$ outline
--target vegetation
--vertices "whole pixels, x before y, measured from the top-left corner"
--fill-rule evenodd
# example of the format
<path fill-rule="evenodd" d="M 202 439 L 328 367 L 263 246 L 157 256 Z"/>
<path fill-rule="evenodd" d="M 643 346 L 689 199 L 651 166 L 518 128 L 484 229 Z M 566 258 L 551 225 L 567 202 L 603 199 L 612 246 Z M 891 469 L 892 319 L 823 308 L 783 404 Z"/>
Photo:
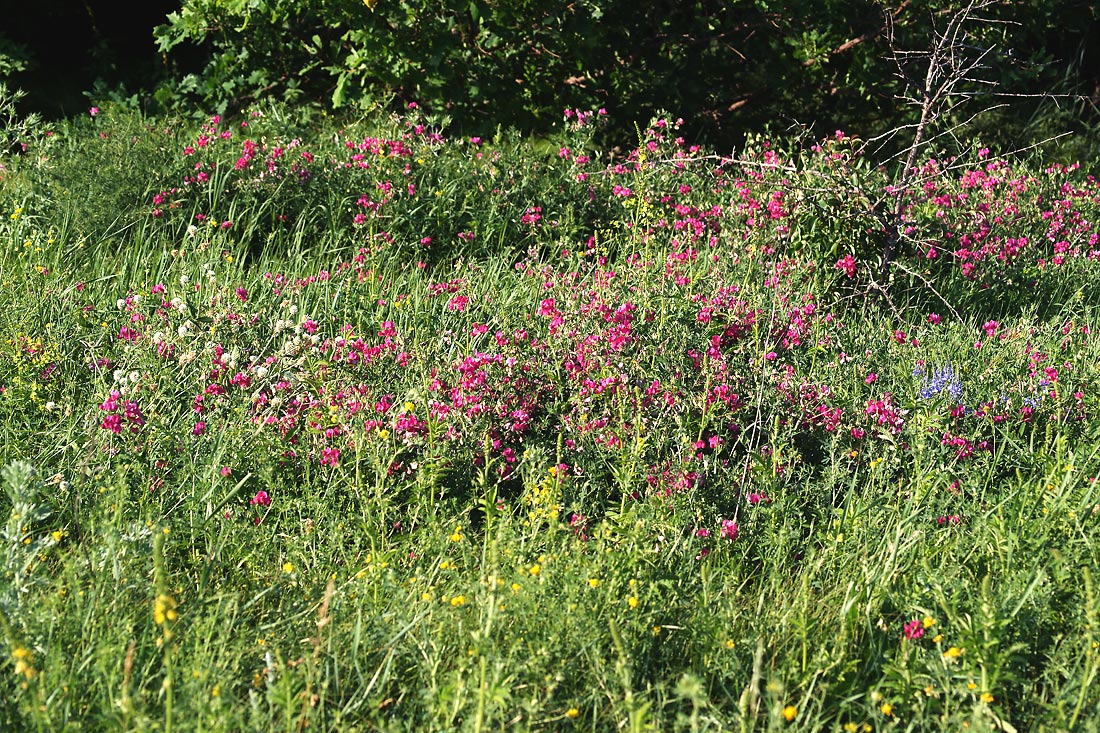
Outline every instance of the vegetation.
<path fill-rule="evenodd" d="M 903 176 L 869 162 L 855 136 L 752 138 L 737 156 L 715 155 L 684 140 L 678 119 L 655 118 L 630 151 L 608 158 L 597 145 L 600 113 L 570 108 L 550 139 L 453 136 L 410 104 L 400 116 L 311 123 L 271 105 L 194 124 L 103 107 L 81 121 L 19 132 L 28 147 L 0 167 L 0 436 L 3 460 L 0 549 L 0 727 L 9 730 L 951 730 L 1089 730 L 1100 724 L 1097 578 L 1100 516 L 1097 396 L 1098 183 L 1075 167 L 1000 156 L 978 146 L 946 159 L 923 154 Z M 896 253 L 883 257 L 897 223 Z"/>

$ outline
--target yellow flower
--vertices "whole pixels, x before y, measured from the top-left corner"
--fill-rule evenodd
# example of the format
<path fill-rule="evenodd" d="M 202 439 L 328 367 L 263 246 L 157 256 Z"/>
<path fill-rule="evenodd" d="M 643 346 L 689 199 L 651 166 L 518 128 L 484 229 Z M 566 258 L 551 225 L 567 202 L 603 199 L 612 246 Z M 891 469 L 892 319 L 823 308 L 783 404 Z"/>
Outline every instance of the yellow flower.
<path fill-rule="evenodd" d="M 461 526 L 457 526 L 454 531 L 449 538 L 451 542 L 460 542 L 463 538 L 461 531 L 462 530 Z"/>
<path fill-rule="evenodd" d="M 579 711 L 576 707 L 572 707 L 566 712 L 566 716 L 570 718 L 577 718 L 579 715 Z"/>
<path fill-rule="evenodd" d="M 954 646 L 952 646 L 942 654 L 946 658 L 957 658 L 963 654 L 964 650 Z"/>
<path fill-rule="evenodd" d="M 892 706 L 889 702 L 885 702 L 880 706 L 880 710 L 882 714 L 888 717 L 892 716 Z"/>
<path fill-rule="evenodd" d="M 536 563 L 529 568 L 529 572 L 532 576 L 536 576 L 540 575 L 541 571 L 541 566 Z"/>
<path fill-rule="evenodd" d="M 728 649 L 734 649 L 736 644 L 735 643 L 732 639 L 727 639 L 724 643 L 725 648 Z"/>
<path fill-rule="evenodd" d="M 985 692 L 980 695 L 980 701 L 984 703 L 989 704 L 994 701 L 994 697 L 991 693 Z"/>
<path fill-rule="evenodd" d="M 289 574 L 294 572 L 295 566 L 290 562 L 288 561 L 283 564 L 282 568 L 284 572 Z"/>
<path fill-rule="evenodd" d="M 599 580 L 596 578 L 592 578 L 588 580 L 588 585 L 592 588 L 597 588 L 599 585 Z"/>
<path fill-rule="evenodd" d="M 405 401 L 403 405 L 404 411 L 410 413 L 414 411 L 415 407 L 414 403 L 409 401 Z"/>
<path fill-rule="evenodd" d="M 174 621 L 177 619 L 176 602 L 173 597 L 167 594 L 159 594 L 154 601 L 154 620 L 157 625 L 163 625 L 169 621 Z"/>
<path fill-rule="evenodd" d="M 364 0 L 364 5 L 373 12 L 377 4 L 378 0 Z"/>
<path fill-rule="evenodd" d="M 628 606 L 632 609 L 636 609 L 639 604 L 639 600 L 636 596 L 632 596 L 627 599 Z"/>
<path fill-rule="evenodd" d="M 465 597 L 462 595 L 458 595 L 450 600 L 450 604 L 454 607 L 465 605 L 466 601 Z"/>
<path fill-rule="evenodd" d="M 24 676 L 28 679 L 33 678 L 37 673 L 33 666 L 33 653 L 25 647 L 17 646 L 12 650 L 12 655 L 15 660 L 15 674 Z"/>
<path fill-rule="evenodd" d="M 792 705 L 789 705 L 783 708 L 782 714 L 785 720 L 789 722 L 794 720 L 798 713 L 798 711 L 796 707 Z"/>
<path fill-rule="evenodd" d="M 518 593 L 521 589 L 521 585 L 515 582 L 511 584 L 511 589 L 513 593 Z"/>
<path fill-rule="evenodd" d="M 857 725 L 853 722 L 849 722 L 844 724 L 843 729 L 846 733 L 856 733 L 859 729 Z"/>
<path fill-rule="evenodd" d="M 928 629 L 935 625 L 937 621 L 933 617 L 929 616 L 925 616 L 922 621 L 922 625 L 924 629 Z"/>

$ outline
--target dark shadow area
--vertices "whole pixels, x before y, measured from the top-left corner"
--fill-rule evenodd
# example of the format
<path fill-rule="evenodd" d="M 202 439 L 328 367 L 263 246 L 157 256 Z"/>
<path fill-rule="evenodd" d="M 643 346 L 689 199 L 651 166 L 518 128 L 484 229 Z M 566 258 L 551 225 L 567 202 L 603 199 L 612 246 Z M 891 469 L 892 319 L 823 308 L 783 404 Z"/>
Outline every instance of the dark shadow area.
<path fill-rule="evenodd" d="M 166 15 L 180 7 L 176 0 L 148 0 L 144 2 L 118 2 L 110 0 L 43 0 L 33 3 L 22 3 L 5 13 L 0 38 L 25 52 L 27 68 L 13 75 L 9 83 L 28 92 L 23 107 L 52 119 L 84 113 L 89 105 L 87 93 L 94 88 L 125 91 L 130 94 L 149 88 L 163 76 L 166 67 L 157 52 L 153 37 L 153 28 L 164 22 Z"/>

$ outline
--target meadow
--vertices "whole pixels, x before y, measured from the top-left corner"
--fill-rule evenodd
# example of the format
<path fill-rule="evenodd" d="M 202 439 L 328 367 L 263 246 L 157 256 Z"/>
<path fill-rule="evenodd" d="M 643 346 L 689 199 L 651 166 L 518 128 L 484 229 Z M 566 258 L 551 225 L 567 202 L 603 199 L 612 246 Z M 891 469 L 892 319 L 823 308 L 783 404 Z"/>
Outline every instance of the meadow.
<path fill-rule="evenodd" d="M 1100 301 L 1100 184 L 1079 167 L 974 147 L 959 157 L 925 156 L 907 173 L 874 162 L 851 133 L 754 139 L 730 156 L 682 140 L 677 119 L 657 119 L 639 131 L 635 150 L 599 151 L 591 141 L 604 113 L 568 109 L 554 138 L 454 137 L 413 107 L 400 117 L 301 120 L 275 106 L 197 125 L 105 108 L 54 129 L 30 130 L 20 154 L 0 158 L 0 518 L 0 729 L 18 731 L 717 730 L 950 731 L 1096 730 L 1100 723 L 1100 486 L 1100 344 L 1093 338 Z"/>

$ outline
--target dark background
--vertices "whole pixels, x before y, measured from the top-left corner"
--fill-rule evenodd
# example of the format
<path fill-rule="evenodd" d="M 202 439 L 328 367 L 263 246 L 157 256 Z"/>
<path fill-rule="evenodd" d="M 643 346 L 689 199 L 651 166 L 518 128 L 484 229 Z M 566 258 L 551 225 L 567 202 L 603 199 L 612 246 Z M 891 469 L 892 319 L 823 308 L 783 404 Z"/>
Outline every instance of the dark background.
<path fill-rule="evenodd" d="M 455 132 L 486 134 L 500 125 L 540 136 L 560 121 L 562 106 L 610 107 L 616 126 L 608 139 L 628 145 L 636 137 L 635 127 L 660 109 L 688 120 L 685 136 L 723 150 L 739 143 L 745 134 L 800 125 L 827 132 L 841 128 L 867 137 L 914 123 L 914 109 L 898 102 L 901 89 L 882 34 L 883 4 L 874 0 L 625 0 L 595 0 L 606 12 L 596 24 L 568 0 L 503 1 L 499 0 L 444 0 L 406 4 L 382 1 L 368 11 L 359 0 L 307 0 L 277 3 L 242 21 L 239 5 L 205 4 L 196 30 L 178 32 L 167 57 L 158 52 L 153 31 L 158 26 L 172 29 L 165 16 L 180 9 L 181 1 L 112 2 L 108 0 L 0 0 L 0 52 L 23 59 L 28 68 L 8 76 L 7 84 L 27 92 L 19 110 L 55 119 L 84 115 L 93 103 L 121 102 L 149 113 L 169 112 L 193 116 L 235 113 L 262 99 L 280 99 L 303 111 L 329 107 L 337 81 L 326 69 L 341 67 L 352 49 L 365 59 L 349 87 L 360 99 L 393 97 L 394 108 L 415 100 L 426 110 L 448 114 Z M 987 74 L 1008 96 L 979 103 L 1006 102 L 1011 106 L 968 127 L 968 133 L 1009 151 L 1069 129 L 1076 132 L 1061 157 L 1090 160 L 1100 148 L 1100 11 L 1095 0 L 1006 0 L 990 9 L 1003 15 L 1005 36 Z M 928 48 L 930 28 L 941 27 L 963 0 L 893 0 L 888 6 L 905 9 L 898 26 L 903 48 Z M 819 34 L 822 47 L 837 51 L 812 61 L 799 57 L 800 38 Z M 409 21 L 404 5 L 432 9 Z M 487 41 L 486 27 L 497 34 L 490 52 L 476 45 Z M 475 24 L 466 7 L 482 7 L 482 25 Z M 1067 95 L 1056 100 L 1039 98 L 1049 91 Z M 575 87 L 561 81 L 572 76 L 585 81 Z"/>
<path fill-rule="evenodd" d="M 152 32 L 154 27 L 164 22 L 166 15 L 180 6 L 175 0 L 148 0 L 144 2 L 113 2 L 109 0 L 43 0 L 24 2 L 5 0 L 0 3 L 0 36 L 23 47 L 28 53 L 29 69 L 13 75 L 12 84 L 26 91 L 25 107 L 51 118 L 74 115 L 86 111 L 90 103 L 87 95 L 98 83 L 101 88 L 135 90 L 154 84 L 163 74 L 166 67 L 156 50 Z"/>

